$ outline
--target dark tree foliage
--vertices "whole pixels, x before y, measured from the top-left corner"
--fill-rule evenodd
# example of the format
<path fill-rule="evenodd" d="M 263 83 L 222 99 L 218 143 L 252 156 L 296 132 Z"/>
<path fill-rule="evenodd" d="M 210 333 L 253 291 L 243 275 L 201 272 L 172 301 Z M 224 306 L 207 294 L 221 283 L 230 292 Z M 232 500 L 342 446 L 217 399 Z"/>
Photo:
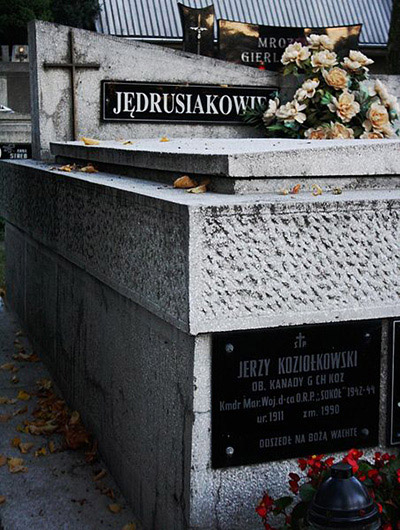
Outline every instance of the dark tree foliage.
<path fill-rule="evenodd" d="M 94 21 L 100 9 L 99 7 L 98 0 L 51 0 L 51 4 L 54 22 L 74 27 L 93 30 L 94 28 Z"/>
<path fill-rule="evenodd" d="M 400 74 L 400 0 L 393 0 L 393 6 L 391 19 L 391 23 L 389 35 L 388 50 L 388 69 L 390 74 Z"/>
<path fill-rule="evenodd" d="M 51 0 L 0 0 L 0 44 L 25 44 L 28 42 L 27 35 L 27 23 L 33 19 L 52 20 L 51 5 Z"/>

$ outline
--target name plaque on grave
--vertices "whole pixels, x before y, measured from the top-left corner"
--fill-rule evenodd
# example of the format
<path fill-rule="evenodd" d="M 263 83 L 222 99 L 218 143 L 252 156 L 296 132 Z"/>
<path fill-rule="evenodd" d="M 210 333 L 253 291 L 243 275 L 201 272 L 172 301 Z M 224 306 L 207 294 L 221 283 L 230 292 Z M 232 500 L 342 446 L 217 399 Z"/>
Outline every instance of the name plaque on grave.
<path fill-rule="evenodd" d="M 381 321 L 361 321 L 252 331 L 215 334 L 213 338 L 212 373 L 212 467 L 228 467 L 345 450 L 355 447 L 368 447 L 378 444 L 380 372 Z"/>
<path fill-rule="evenodd" d="M 1 144 L 0 142 L 0 159 L 13 160 L 29 159 L 32 155 L 32 151 L 31 144 L 23 143 L 7 143 Z"/>
<path fill-rule="evenodd" d="M 241 116 L 247 107 L 253 108 L 258 104 L 265 104 L 276 89 L 272 87 L 260 87 L 186 84 L 182 85 L 163 83 L 156 84 L 152 83 L 124 82 L 114 81 L 102 81 L 102 112 L 101 117 L 103 121 L 159 122 L 164 123 L 172 122 L 187 123 L 228 124 L 244 123 Z"/>

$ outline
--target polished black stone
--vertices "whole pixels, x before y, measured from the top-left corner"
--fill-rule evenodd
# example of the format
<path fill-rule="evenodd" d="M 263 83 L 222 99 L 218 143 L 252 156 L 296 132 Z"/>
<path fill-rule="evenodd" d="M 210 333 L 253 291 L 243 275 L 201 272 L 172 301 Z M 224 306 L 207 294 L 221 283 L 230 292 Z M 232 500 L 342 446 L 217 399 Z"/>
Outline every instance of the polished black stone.
<path fill-rule="evenodd" d="M 217 85 L 200 85 L 188 84 L 180 85 L 168 83 L 141 83 L 126 81 L 102 81 L 102 105 L 101 120 L 107 121 L 157 122 L 164 123 L 168 122 L 229 124 L 244 123 L 241 115 L 247 106 L 254 107 L 257 103 L 266 105 L 269 98 L 276 89 L 272 87 L 256 87 Z"/>
<path fill-rule="evenodd" d="M 227 467 L 350 449 L 373 446 L 378 442 L 381 341 L 381 321 L 363 321 L 214 334 L 213 338 L 212 361 L 212 463 L 214 467 Z"/>
<path fill-rule="evenodd" d="M 183 34 L 183 50 L 192 53 L 214 57 L 214 21 L 215 19 L 214 6 L 212 5 L 202 8 L 194 8 L 178 3 L 178 6 L 181 19 Z"/>
<path fill-rule="evenodd" d="M 25 143 L 0 143 L 0 159 L 16 160 L 27 159 L 31 158 L 32 152 L 31 144 Z"/>
<path fill-rule="evenodd" d="M 389 408 L 388 412 L 389 420 L 389 437 L 388 441 L 390 445 L 400 445 L 400 319 L 395 319 L 389 323 L 389 344 L 390 366 L 389 389 Z"/>

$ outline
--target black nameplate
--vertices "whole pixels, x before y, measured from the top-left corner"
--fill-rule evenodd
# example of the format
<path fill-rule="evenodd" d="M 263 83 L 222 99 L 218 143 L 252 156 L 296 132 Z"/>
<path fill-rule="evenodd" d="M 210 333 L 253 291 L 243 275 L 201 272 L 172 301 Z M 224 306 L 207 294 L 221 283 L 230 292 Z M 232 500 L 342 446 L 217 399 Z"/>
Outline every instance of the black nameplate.
<path fill-rule="evenodd" d="M 236 332 L 215 334 L 213 338 L 212 368 L 212 467 L 225 467 L 258 463 L 295 457 L 373 446 L 378 442 L 380 371 L 381 321 L 364 321 L 272 329 L 250 332 Z"/>
<path fill-rule="evenodd" d="M 114 121 L 176 123 L 199 123 L 232 124 L 243 123 L 241 115 L 247 106 L 254 108 L 258 104 L 266 103 L 276 88 L 265 87 L 203 85 L 180 85 L 165 83 L 156 84 L 150 83 L 107 81 L 102 81 L 102 121 Z"/>
<path fill-rule="evenodd" d="M 31 144 L 23 143 L 0 143 L 0 159 L 16 160 L 27 159 L 31 158 L 32 154 Z"/>
<path fill-rule="evenodd" d="M 390 322 L 389 337 L 389 345 L 391 357 L 391 383 L 389 404 L 390 402 L 389 412 L 390 426 L 389 441 L 390 445 L 396 445 L 400 444 L 400 319 Z"/>

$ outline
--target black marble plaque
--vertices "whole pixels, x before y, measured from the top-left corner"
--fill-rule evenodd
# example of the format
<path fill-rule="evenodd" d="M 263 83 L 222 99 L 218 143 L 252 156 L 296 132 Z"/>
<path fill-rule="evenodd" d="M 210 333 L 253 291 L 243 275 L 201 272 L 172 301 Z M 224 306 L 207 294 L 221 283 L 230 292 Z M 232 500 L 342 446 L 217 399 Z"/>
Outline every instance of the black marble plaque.
<path fill-rule="evenodd" d="M 381 332 L 381 321 L 364 321 L 215 334 L 213 338 L 212 367 L 212 467 L 225 467 L 243 465 L 350 449 L 373 446 L 378 442 Z"/>
<path fill-rule="evenodd" d="M 0 143 L 0 159 L 5 159 L 16 160 L 27 159 L 31 158 L 32 154 L 31 144 L 23 143 Z"/>
<path fill-rule="evenodd" d="M 103 121 L 158 122 L 163 123 L 176 122 L 185 123 L 230 124 L 243 123 L 241 115 L 247 106 L 254 108 L 255 104 L 266 104 L 269 98 L 276 89 L 272 87 L 257 87 L 214 85 L 179 85 L 167 83 L 141 83 L 125 81 L 102 81 L 102 112 L 101 117 Z"/>
<path fill-rule="evenodd" d="M 358 49 L 359 36 L 362 28 L 361 24 L 349 26 L 318 28 L 284 27 L 257 25 L 231 21 L 220 19 L 218 23 L 218 40 L 219 58 L 225 60 L 254 67 L 259 67 L 274 71 L 282 68 L 281 58 L 286 47 L 294 42 L 300 42 L 305 45 L 307 44 L 306 37 L 312 34 L 327 34 L 333 42 L 335 52 L 342 57 L 352 49 Z"/>
<path fill-rule="evenodd" d="M 225 60 L 254 67 L 265 67 L 266 70 L 276 71 L 282 67 L 281 60 L 282 55 L 285 49 L 288 45 L 298 41 L 305 44 L 304 28 L 290 27 L 281 27 L 267 26 L 237 22 L 220 19 L 218 22 L 218 36 L 219 58 Z"/>
<path fill-rule="evenodd" d="M 389 430 L 389 445 L 396 445 L 400 444 L 400 318 L 389 323 L 389 342 L 391 366 L 389 409 L 389 420 L 390 425 Z"/>
<path fill-rule="evenodd" d="M 214 57 L 214 21 L 215 19 L 214 6 L 212 5 L 202 8 L 194 8 L 178 3 L 178 6 L 181 19 L 183 34 L 183 50 L 192 53 Z"/>

